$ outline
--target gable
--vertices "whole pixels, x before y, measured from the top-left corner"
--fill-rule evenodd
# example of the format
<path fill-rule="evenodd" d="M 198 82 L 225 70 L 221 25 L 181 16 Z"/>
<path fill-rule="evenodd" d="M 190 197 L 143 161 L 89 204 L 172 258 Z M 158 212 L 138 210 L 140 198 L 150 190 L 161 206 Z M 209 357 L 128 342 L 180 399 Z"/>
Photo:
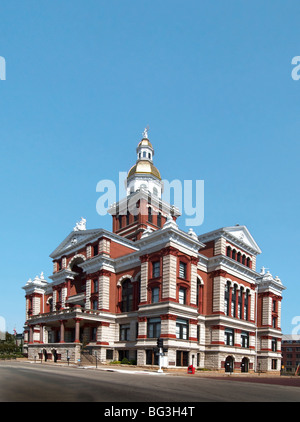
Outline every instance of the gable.
<path fill-rule="evenodd" d="M 92 230 L 72 231 L 49 256 L 54 259 L 60 256 L 69 254 L 76 250 L 81 246 L 81 247 L 90 241 L 95 240 L 103 233 L 103 229 L 96 229 Z"/>
<path fill-rule="evenodd" d="M 231 237 L 233 241 L 234 241 L 248 249 L 250 248 L 255 254 L 260 254 L 261 252 L 260 248 L 259 247 L 253 238 L 246 226 L 242 226 L 236 225 L 238 226 L 227 227 L 223 228 L 223 232 L 227 233 L 227 237 L 229 241 Z"/>

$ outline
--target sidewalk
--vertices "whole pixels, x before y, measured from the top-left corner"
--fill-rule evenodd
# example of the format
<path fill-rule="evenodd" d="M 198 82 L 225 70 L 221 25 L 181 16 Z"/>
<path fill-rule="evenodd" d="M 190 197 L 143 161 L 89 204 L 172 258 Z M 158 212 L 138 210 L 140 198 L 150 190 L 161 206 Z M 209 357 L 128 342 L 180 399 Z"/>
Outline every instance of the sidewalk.
<path fill-rule="evenodd" d="M 131 374 L 138 374 L 161 375 L 186 376 L 191 378 L 196 377 L 206 377 L 223 378 L 227 377 L 232 378 L 272 378 L 278 378 L 283 377 L 279 374 L 261 373 L 242 373 L 238 372 L 228 373 L 216 371 L 204 370 L 196 370 L 194 375 L 187 372 L 187 368 L 163 368 L 163 372 L 158 372 L 158 367 L 150 367 L 148 368 L 131 365 L 121 364 L 102 364 L 98 363 L 97 365 L 87 364 L 78 364 L 62 362 L 45 361 L 41 362 L 40 360 L 33 361 L 23 360 L 21 361 L 41 365 L 48 365 L 69 367 L 81 369 L 91 369 L 110 372 L 115 372 Z"/>

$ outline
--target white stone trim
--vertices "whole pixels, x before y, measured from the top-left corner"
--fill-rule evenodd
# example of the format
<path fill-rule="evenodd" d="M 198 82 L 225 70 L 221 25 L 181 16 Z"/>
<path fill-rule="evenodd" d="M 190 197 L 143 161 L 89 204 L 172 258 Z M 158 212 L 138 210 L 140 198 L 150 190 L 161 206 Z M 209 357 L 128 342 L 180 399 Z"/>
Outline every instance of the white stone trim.
<path fill-rule="evenodd" d="M 86 262 L 86 257 L 82 254 L 76 254 L 70 261 L 68 265 L 67 269 L 71 270 L 71 266 L 74 261 L 78 258 L 82 258 L 84 262 L 85 260 Z"/>
<path fill-rule="evenodd" d="M 125 275 L 124 275 L 118 279 L 117 284 L 118 288 L 119 287 L 121 286 L 123 281 L 126 279 L 130 279 L 131 282 L 135 281 L 134 280 L 132 276 L 128 274 L 127 274 Z"/>

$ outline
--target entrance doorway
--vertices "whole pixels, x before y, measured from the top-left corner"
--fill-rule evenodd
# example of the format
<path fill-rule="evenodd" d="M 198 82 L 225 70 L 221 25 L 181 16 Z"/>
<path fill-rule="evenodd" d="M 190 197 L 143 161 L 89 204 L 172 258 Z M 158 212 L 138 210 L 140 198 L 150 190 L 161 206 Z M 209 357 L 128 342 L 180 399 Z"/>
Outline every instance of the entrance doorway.
<path fill-rule="evenodd" d="M 241 366 L 241 372 L 248 372 L 249 370 L 249 359 L 245 357 L 242 359 Z"/>
<path fill-rule="evenodd" d="M 225 372 L 233 372 L 234 366 L 234 360 L 232 356 L 228 356 L 225 361 Z"/>

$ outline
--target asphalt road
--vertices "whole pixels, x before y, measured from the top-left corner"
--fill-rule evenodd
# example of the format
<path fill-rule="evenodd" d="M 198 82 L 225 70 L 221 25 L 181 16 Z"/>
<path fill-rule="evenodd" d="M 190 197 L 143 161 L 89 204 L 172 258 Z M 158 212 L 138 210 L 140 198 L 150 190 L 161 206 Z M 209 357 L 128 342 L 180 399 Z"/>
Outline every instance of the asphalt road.
<path fill-rule="evenodd" d="M 77 402 L 136 403 L 140 402 L 149 403 L 172 403 L 177 404 L 207 402 L 300 402 L 300 386 L 286 385 L 279 385 L 268 383 L 248 381 L 244 377 L 242 381 L 237 379 L 201 377 L 179 375 L 111 372 L 98 369 L 89 369 L 22 362 L 5 361 L 0 363 L 0 402 Z"/>

